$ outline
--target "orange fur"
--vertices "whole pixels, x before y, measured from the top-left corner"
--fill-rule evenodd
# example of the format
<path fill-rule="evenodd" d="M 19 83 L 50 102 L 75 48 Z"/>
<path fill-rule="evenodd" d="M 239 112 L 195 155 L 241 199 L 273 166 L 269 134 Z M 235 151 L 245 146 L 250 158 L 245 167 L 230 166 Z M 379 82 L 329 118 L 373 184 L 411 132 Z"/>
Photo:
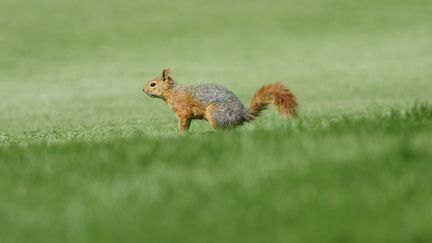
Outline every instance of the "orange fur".
<path fill-rule="evenodd" d="M 249 108 L 249 112 L 251 116 L 250 119 L 251 120 L 256 117 L 266 108 L 268 104 L 273 104 L 277 109 L 280 113 L 286 116 L 295 116 L 297 112 L 296 110 L 297 106 L 296 98 L 290 89 L 287 88 L 282 82 L 277 82 L 272 84 L 266 85 L 261 87 L 254 96 L 252 100 Z"/>
<path fill-rule="evenodd" d="M 206 108 L 200 103 L 194 99 L 191 95 L 186 92 L 172 92 L 167 96 L 166 97 L 166 101 L 171 109 L 179 116 L 182 116 L 187 117 L 191 119 L 201 119 L 205 117 L 205 112 Z"/>
<path fill-rule="evenodd" d="M 192 119 L 201 119 L 205 118 L 206 114 L 206 108 L 196 100 L 188 93 L 184 90 L 179 90 L 173 89 L 174 85 L 174 80 L 172 77 L 171 70 L 167 68 L 162 71 L 162 75 L 151 80 L 144 86 L 143 91 L 155 97 L 163 99 L 176 114 L 179 120 L 178 126 L 180 131 L 186 131 L 190 125 Z M 152 83 L 156 84 L 153 88 L 151 85 Z"/>
<path fill-rule="evenodd" d="M 212 104 L 208 106 L 206 110 L 206 116 L 205 116 L 207 120 L 214 129 L 218 128 L 218 126 L 217 122 L 214 118 L 213 116 L 213 112 L 217 109 L 217 105 L 213 104 Z"/>
<path fill-rule="evenodd" d="M 168 92 L 164 94 L 164 98 L 169 106 L 176 114 L 179 120 L 179 131 L 183 132 L 188 129 L 192 119 L 203 119 L 206 115 L 206 108 L 192 97 L 191 95 L 186 92 Z"/>

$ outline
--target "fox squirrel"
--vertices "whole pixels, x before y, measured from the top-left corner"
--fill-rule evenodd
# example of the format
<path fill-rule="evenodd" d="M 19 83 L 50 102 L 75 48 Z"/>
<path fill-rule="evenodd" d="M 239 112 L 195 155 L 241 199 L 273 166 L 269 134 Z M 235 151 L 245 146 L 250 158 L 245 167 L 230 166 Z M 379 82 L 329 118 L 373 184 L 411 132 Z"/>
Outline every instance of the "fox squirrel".
<path fill-rule="evenodd" d="M 173 78 L 170 69 L 166 68 L 162 72 L 161 76 L 147 82 L 143 89 L 144 92 L 151 97 L 159 98 L 163 99 L 176 114 L 179 120 L 178 125 L 179 132 L 185 132 L 189 127 L 193 119 L 205 119 L 210 123 L 213 128 L 226 128 L 231 127 L 252 121 L 256 117 L 271 103 L 277 108 L 280 113 L 286 116 L 296 116 L 297 101 L 293 93 L 283 84 L 279 82 L 263 86 L 258 90 L 254 96 L 248 109 L 245 108 L 237 96 L 229 90 L 220 85 L 208 84 L 187 87 L 179 85 Z"/>

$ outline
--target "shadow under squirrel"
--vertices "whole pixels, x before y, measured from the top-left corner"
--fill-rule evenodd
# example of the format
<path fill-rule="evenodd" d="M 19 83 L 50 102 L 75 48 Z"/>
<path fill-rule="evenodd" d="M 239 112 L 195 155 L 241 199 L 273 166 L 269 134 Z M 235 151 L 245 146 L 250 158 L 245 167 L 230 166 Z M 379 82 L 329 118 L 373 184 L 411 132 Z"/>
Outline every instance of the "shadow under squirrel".
<path fill-rule="evenodd" d="M 287 117 L 296 115 L 297 102 L 293 92 L 280 82 L 269 84 L 261 87 L 253 97 L 249 108 L 245 108 L 237 96 L 232 92 L 223 86 L 212 84 L 206 84 L 186 87 L 178 84 L 173 78 L 169 68 L 163 70 L 161 77 L 158 77 L 147 82 L 143 89 L 146 94 L 152 97 L 163 99 L 176 114 L 179 120 L 178 125 L 179 132 L 185 132 L 189 127 L 193 119 L 205 119 L 210 123 L 213 128 L 227 128 L 236 126 L 251 121 L 256 117 L 265 109 L 268 104 L 273 104 L 281 114 Z"/>

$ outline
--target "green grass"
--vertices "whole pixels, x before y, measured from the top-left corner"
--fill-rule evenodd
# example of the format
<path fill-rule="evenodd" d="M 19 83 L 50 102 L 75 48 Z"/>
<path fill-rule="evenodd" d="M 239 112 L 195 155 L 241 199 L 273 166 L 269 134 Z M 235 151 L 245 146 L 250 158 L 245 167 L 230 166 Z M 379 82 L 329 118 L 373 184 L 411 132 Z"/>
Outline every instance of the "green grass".
<path fill-rule="evenodd" d="M 318 1 L 190 1 L 179 3 L 168 1 L 108 1 L 0 0 L 0 242 L 350 242 L 432 242 L 432 190 L 429 183 L 432 173 L 432 81 L 432 31 L 431 2 L 426 0 L 403 1 L 399 0 L 357 1 L 328 0 Z M 200 121 L 193 122 L 190 133 L 178 135 L 175 115 L 159 100 L 149 98 L 140 92 L 144 81 L 158 75 L 165 66 L 171 67 L 177 80 L 185 84 L 215 82 L 229 87 L 247 104 L 260 85 L 281 79 L 297 93 L 301 109 L 299 118 L 285 121 L 272 108 L 252 123 L 227 131 L 213 131 L 207 123 Z"/>

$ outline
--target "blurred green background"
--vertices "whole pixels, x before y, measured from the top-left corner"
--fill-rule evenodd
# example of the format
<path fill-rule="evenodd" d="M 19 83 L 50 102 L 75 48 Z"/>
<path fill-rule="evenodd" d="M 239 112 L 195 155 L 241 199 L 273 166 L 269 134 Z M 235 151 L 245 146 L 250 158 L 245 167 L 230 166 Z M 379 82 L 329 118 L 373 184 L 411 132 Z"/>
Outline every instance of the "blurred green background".
<path fill-rule="evenodd" d="M 432 240 L 432 196 L 428 178 L 432 177 L 431 126 L 432 62 L 432 2 L 427 0 L 381 0 L 197 1 L 111 1 L 0 0 L 0 242 L 217 242 L 428 242 Z M 193 122 L 190 134 L 178 136 L 175 116 L 162 101 L 144 96 L 141 91 L 144 81 L 159 75 L 163 67 L 170 67 L 178 81 L 186 85 L 213 82 L 228 86 L 247 105 L 260 85 L 281 80 L 294 90 L 300 102 L 300 118 L 286 122 L 272 108 L 253 123 L 225 132 L 214 132 L 206 122 Z"/>

